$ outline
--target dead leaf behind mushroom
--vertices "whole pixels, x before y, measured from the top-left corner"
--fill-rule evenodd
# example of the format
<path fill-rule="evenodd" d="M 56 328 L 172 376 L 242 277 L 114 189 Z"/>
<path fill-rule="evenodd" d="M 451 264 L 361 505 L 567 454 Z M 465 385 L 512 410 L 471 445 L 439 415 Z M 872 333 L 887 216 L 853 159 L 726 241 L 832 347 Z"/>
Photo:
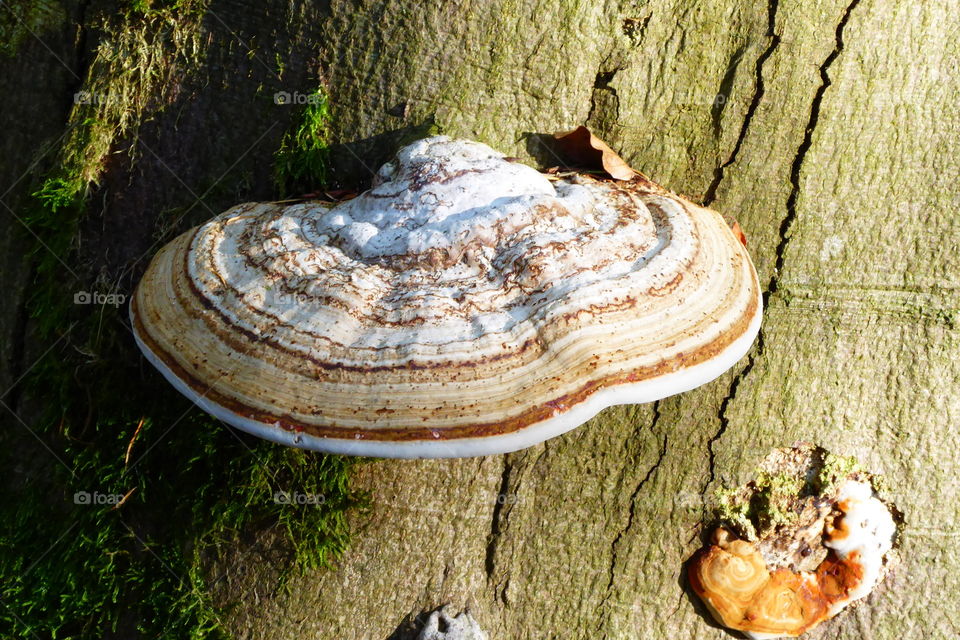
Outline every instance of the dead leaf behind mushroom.
<path fill-rule="evenodd" d="M 746 247 L 747 246 L 747 239 L 744 231 L 738 221 L 728 214 L 721 214 L 727 223 L 735 237 Z"/>
<path fill-rule="evenodd" d="M 559 150 L 574 166 L 584 169 L 601 169 L 614 179 L 626 181 L 638 178 L 649 185 L 654 185 L 647 177 L 631 168 L 623 159 L 604 142 L 596 136 L 584 125 L 573 130 L 554 134 Z M 747 239 L 740 224 L 730 216 L 723 215 L 734 235 L 746 247 Z M 556 167 L 547 171 L 556 174 Z"/>
<path fill-rule="evenodd" d="M 639 175 L 622 158 L 605 143 L 594 135 L 583 125 L 571 131 L 554 134 L 561 152 L 581 168 L 600 168 L 616 180 L 630 180 Z"/>

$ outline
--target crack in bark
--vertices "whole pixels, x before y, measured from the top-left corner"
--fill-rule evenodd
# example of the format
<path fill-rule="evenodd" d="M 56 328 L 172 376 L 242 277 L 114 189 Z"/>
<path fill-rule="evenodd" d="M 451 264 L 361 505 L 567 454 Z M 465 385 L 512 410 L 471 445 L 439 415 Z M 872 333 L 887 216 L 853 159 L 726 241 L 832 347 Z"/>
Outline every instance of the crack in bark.
<path fill-rule="evenodd" d="M 810 113 L 802 141 L 798 148 L 791 166 L 790 176 L 791 190 L 786 203 L 787 212 L 779 227 L 779 238 L 775 253 L 775 265 L 768 284 L 763 293 L 763 307 L 768 308 L 770 298 L 779 289 L 779 279 L 784 263 L 785 250 L 789 240 L 789 232 L 797 216 L 797 203 L 800 191 L 800 171 L 807 152 L 812 145 L 812 136 L 818 122 L 821 106 L 825 93 L 832 83 L 828 70 L 844 49 L 843 33 L 853 11 L 861 0 L 852 0 L 843 13 L 835 31 L 835 46 L 819 68 L 820 84 L 811 103 Z M 757 339 L 757 345 L 748 358 L 747 364 L 734 379 L 727 394 L 721 404 L 718 413 L 720 427 L 708 442 L 709 471 L 708 478 L 701 493 L 705 494 L 710 485 L 715 480 L 715 456 L 714 445 L 723 435 L 729 425 L 729 419 L 726 414 L 730 403 L 735 397 L 740 384 L 753 368 L 757 360 L 764 352 L 764 331 L 762 326 Z"/>
<path fill-rule="evenodd" d="M 25 345 L 27 341 L 28 324 L 30 317 L 30 312 L 28 306 L 28 295 L 24 292 L 19 302 L 12 332 L 14 339 L 8 364 L 10 373 L 10 379 L 14 381 L 13 385 L 6 392 L 10 394 L 8 404 L 11 412 L 17 414 L 21 397 L 21 386 L 20 382 L 27 372 Z M 32 273 L 36 273 L 35 264 L 27 268 Z M 4 398 L 0 394 L 0 399 Z"/>
<path fill-rule="evenodd" d="M 6 391 L 9 395 L 8 405 L 12 413 L 19 414 L 24 379 L 33 365 L 28 366 L 26 347 L 30 325 L 29 295 L 24 293 L 19 302 L 11 332 L 13 343 L 7 365 L 11 380 L 17 381 Z M 81 89 L 89 71 L 90 59 L 88 43 L 90 30 L 88 23 L 88 14 L 92 0 L 81 0 L 77 6 L 77 27 L 75 39 L 73 65 L 67 65 L 61 61 L 75 80 L 65 82 L 66 91 L 63 98 L 65 111 L 68 115 L 74 104 L 76 92 Z M 32 260 L 25 269 L 32 275 L 25 282 L 33 281 L 37 275 L 37 265 Z M 56 155 L 50 154 L 56 158 L 64 147 L 61 140 Z M 45 147 L 43 154 L 53 151 L 54 146 Z M 37 40 L 46 46 L 45 41 L 33 33 Z M 28 194 L 25 199 L 29 200 L 34 197 Z M 27 174 L 34 172 L 32 167 Z M 41 161 L 38 156 L 36 165 Z"/>
<path fill-rule="evenodd" d="M 589 124 L 593 118 L 598 106 L 598 92 L 605 91 L 609 93 L 613 99 L 614 109 L 615 112 L 613 122 L 619 122 L 620 116 L 620 103 L 618 94 L 615 88 L 610 85 L 618 72 L 622 70 L 621 66 L 608 71 L 602 71 L 602 64 L 596 75 L 591 96 L 591 102 L 587 117 L 584 121 L 584 125 L 589 128 Z"/>
<path fill-rule="evenodd" d="M 719 139 L 722 133 L 722 117 L 733 91 L 733 85 L 736 79 L 737 73 L 746 50 L 746 44 L 739 47 L 730 59 L 715 96 L 712 104 L 710 113 L 715 137 Z"/>
<path fill-rule="evenodd" d="M 501 524 L 501 512 L 506 501 L 498 499 L 495 502 L 491 519 L 491 530 L 488 536 L 485 559 L 485 568 L 488 582 L 492 582 L 495 566 L 495 555 L 497 543 L 502 529 Z M 501 475 L 501 479 L 497 496 L 505 495 L 508 488 L 513 467 L 506 455 L 504 461 L 504 467 Z"/>
<path fill-rule="evenodd" d="M 707 481 L 704 485 L 701 495 L 705 494 L 715 478 L 715 457 L 714 444 L 723 436 L 729 425 L 729 419 L 726 414 L 730 403 L 736 396 L 739 386 L 753 368 L 757 359 L 764 353 L 764 337 L 762 329 L 758 334 L 756 348 L 748 357 L 747 363 L 735 377 L 731 384 L 728 392 L 721 403 L 718 412 L 719 428 L 707 443 L 709 469 Z M 768 293 L 764 292 L 764 305 L 765 307 Z"/>
<path fill-rule="evenodd" d="M 665 457 L 668 444 L 668 434 L 664 433 L 660 450 L 656 461 L 648 470 L 644 477 L 635 488 L 630 497 L 627 521 L 617 534 L 611 543 L 611 559 L 609 567 L 609 580 L 604 597 L 597 608 L 601 610 L 605 608 L 612 595 L 616 566 L 618 558 L 618 547 L 623 536 L 631 529 L 635 516 L 637 498 L 641 491 L 651 479 L 660 466 Z M 661 418 L 660 405 L 661 400 L 653 402 L 653 418 L 649 426 L 650 432 L 656 435 L 655 428 Z M 602 629 L 604 620 L 600 618 L 598 622 L 597 630 Z"/>
<path fill-rule="evenodd" d="M 667 618 L 671 618 L 678 612 L 680 608 L 683 603 L 684 598 L 686 594 L 682 589 L 679 595 L 678 594 L 677 602 L 674 608 L 671 613 L 666 616 Z"/>
<path fill-rule="evenodd" d="M 811 104 L 810 115 L 805 130 L 804 137 L 795 155 L 790 174 L 791 191 L 786 202 L 787 214 L 779 227 L 779 240 L 775 254 L 776 258 L 774 269 L 764 297 L 765 307 L 770 296 L 779 289 L 779 275 L 784 263 L 785 248 L 789 240 L 789 232 L 797 215 L 796 207 L 800 191 L 800 172 L 805 157 L 812 144 L 812 136 L 819 119 L 820 108 L 826 91 L 833 84 L 829 74 L 829 69 L 842 52 L 844 47 L 843 33 L 853 11 L 861 0 L 852 0 L 845 10 L 835 30 L 836 37 L 834 48 L 819 68 L 821 83 L 816 92 Z"/>
<path fill-rule="evenodd" d="M 746 136 L 749 127 L 765 91 L 763 76 L 763 67 L 779 46 L 781 39 L 775 31 L 779 0 L 768 0 L 768 27 L 766 35 L 771 39 L 769 44 L 758 58 L 755 67 L 755 84 L 754 93 L 746 113 L 733 149 L 725 162 L 715 169 L 713 180 L 709 186 L 703 201 L 704 206 L 708 206 L 716 199 L 716 193 L 723 178 L 726 168 L 733 164 L 736 160 Z"/>
<path fill-rule="evenodd" d="M 491 525 L 487 540 L 484 565 L 488 583 L 493 586 L 494 596 L 500 599 L 504 606 L 508 606 L 507 593 L 510 583 L 509 577 L 503 580 L 501 584 L 495 582 L 496 560 L 495 556 L 500 538 L 506 528 L 506 523 L 513 508 L 517 504 L 517 500 L 507 499 L 507 491 L 513 482 L 513 497 L 518 499 L 524 476 L 528 469 L 536 467 L 548 452 L 548 442 L 543 442 L 536 458 L 530 461 L 530 450 L 523 452 L 515 463 L 511 461 L 517 454 L 507 454 L 504 458 L 504 464 L 497 496 L 491 518 Z M 504 505 L 509 507 L 504 511 Z"/>

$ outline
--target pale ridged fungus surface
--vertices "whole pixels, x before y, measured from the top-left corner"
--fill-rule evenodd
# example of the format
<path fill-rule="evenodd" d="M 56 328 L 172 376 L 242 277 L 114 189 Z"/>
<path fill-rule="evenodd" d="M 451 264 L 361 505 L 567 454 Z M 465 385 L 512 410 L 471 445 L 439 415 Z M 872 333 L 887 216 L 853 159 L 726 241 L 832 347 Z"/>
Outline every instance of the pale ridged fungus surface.
<path fill-rule="evenodd" d="M 706 383 L 730 367 L 748 350 L 760 326 L 761 302 L 757 276 L 746 251 L 718 213 L 697 206 L 641 178 L 620 182 L 581 175 L 548 176 L 475 142 L 432 137 L 406 147 L 377 173 L 372 189 L 340 205 L 251 203 L 240 205 L 181 235 L 157 253 L 137 289 L 130 310 L 136 338 L 145 355 L 177 388 L 204 409 L 233 426 L 285 444 L 343 454 L 394 457 L 456 457 L 515 451 L 572 429 L 611 404 L 649 402 Z"/>

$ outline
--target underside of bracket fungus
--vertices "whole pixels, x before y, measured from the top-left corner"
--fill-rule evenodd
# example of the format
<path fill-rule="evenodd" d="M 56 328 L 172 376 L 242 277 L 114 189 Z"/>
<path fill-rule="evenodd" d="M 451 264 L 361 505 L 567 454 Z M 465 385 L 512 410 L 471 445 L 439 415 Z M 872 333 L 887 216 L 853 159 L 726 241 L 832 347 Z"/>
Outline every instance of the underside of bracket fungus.
<path fill-rule="evenodd" d="M 438 136 L 412 143 L 377 172 L 372 189 L 339 205 L 256 203 L 239 205 L 175 239 L 156 255 L 139 285 L 130 308 L 137 341 L 146 356 L 174 386 L 208 412 L 235 427 L 289 445 L 344 454 L 389 457 L 461 457 L 518 450 L 570 430 L 610 405 L 651 401 L 696 387 L 720 375 L 747 352 L 758 330 L 762 311 L 757 276 L 746 251 L 719 214 L 691 203 L 638 176 L 622 181 L 571 173 L 547 176 L 482 144 Z"/>
<path fill-rule="evenodd" d="M 807 444 L 776 452 L 765 463 L 767 468 L 756 481 L 743 490 L 723 493 L 721 511 L 728 524 L 713 531 L 712 543 L 699 551 L 688 565 L 690 585 L 720 624 L 756 639 L 796 637 L 868 595 L 889 570 L 896 527 L 891 510 L 875 496 L 871 476 L 863 471 L 850 459 L 835 457 Z"/>

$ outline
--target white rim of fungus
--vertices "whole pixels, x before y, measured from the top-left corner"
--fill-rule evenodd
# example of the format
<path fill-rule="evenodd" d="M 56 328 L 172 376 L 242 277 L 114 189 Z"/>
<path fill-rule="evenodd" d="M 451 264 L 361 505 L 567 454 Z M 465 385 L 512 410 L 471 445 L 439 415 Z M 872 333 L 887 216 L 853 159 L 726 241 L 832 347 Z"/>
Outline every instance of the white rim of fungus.
<path fill-rule="evenodd" d="M 846 533 L 845 537 L 832 538 L 824 542 L 824 546 L 833 550 L 840 558 L 845 560 L 855 553 L 859 554 L 857 560 L 863 569 L 863 579 L 849 594 L 848 598 L 834 604 L 829 611 L 829 617 L 834 616 L 849 604 L 865 597 L 871 592 L 883 575 L 884 557 L 891 550 L 897 527 L 889 510 L 873 493 L 871 485 L 867 482 L 848 480 L 840 489 L 837 500 L 843 514 L 843 529 Z"/>
<path fill-rule="evenodd" d="M 711 359 L 675 372 L 633 384 L 619 385 L 601 389 L 562 414 L 528 426 L 520 431 L 499 435 L 443 441 L 419 440 L 396 442 L 318 437 L 305 433 L 285 430 L 247 418 L 211 401 L 177 377 L 166 364 L 151 351 L 139 336 L 133 323 L 135 340 L 146 357 L 175 388 L 203 410 L 229 425 L 265 439 L 290 446 L 342 455 L 399 458 L 449 458 L 481 456 L 508 453 L 529 447 L 578 427 L 608 407 L 619 405 L 648 403 L 693 389 L 715 379 L 728 370 L 749 351 L 759 331 L 762 317 L 762 301 L 758 293 L 757 311 L 746 332 Z"/>
<path fill-rule="evenodd" d="M 335 207 L 249 203 L 231 209 L 174 240 L 151 263 L 130 305 L 137 346 L 172 385 L 205 411 L 232 426 L 279 443 L 338 454 L 403 458 L 480 456 L 519 450 L 576 428 L 609 406 L 653 401 L 703 385 L 730 368 L 748 351 L 761 326 L 762 306 L 756 273 L 745 252 L 718 214 L 695 206 L 651 184 L 624 187 L 584 177 L 556 181 L 479 143 L 434 136 L 408 146 L 378 172 L 372 189 Z"/>

